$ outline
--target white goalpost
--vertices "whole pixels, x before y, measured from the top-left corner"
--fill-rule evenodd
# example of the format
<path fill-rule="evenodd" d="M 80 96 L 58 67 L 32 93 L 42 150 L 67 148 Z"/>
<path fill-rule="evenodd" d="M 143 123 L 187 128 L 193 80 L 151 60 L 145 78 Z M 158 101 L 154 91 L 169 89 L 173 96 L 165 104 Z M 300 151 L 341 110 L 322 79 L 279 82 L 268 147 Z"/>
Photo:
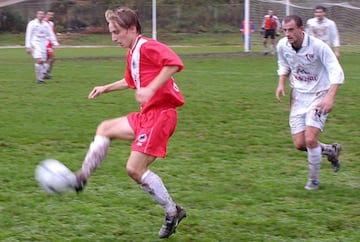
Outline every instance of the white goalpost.
<path fill-rule="evenodd" d="M 322 5 L 327 8 L 326 17 L 335 21 L 339 30 L 341 45 L 360 45 L 360 1 L 356 0 L 349 0 L 345 2 L 344 0 L 244 0 L 244 17 L 255 24 L 257 30 L 260 30 L 263 17 L 269 9 L 273 10 L 275 15 L 281 20 L 287 15 L 296 14 L 303 18 L 304 25 L 308 19 L 314 17 L 314 8 L 318 5 Z M 254 33 L 252 38 L 250 38 L 253 43 L 251 44 L 262 45 L 262 36 Z M 246 42 L 248 39 L 244 38 L 244 51 L 248 53 L 250 44 Z"/>

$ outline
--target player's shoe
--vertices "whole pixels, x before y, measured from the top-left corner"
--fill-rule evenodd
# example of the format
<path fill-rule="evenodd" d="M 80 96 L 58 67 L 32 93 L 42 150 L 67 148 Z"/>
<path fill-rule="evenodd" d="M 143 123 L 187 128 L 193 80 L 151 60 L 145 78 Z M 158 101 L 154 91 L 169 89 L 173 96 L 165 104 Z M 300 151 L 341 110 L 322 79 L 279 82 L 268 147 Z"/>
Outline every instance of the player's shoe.
<path fill-rule="evenodd" d="M 84 188 L 87 182 L 87 180 L 82 174 L 78 172 L 79 173 L 75 173 L 77 183 L 75 184 L 74 188 L 77 193 L 80 193 Z"/>
<path fill-rule="evenodd" d="M 42 78 L 47 79 L 52 79 L 52 76 L 48 73 L 44 73 L 44 77 Z"/>
<path fill-rule="evenodd" d="M 337 143 L 333 143 L 331 149 L 331 150 L 327 155 L 327 160 L 331 162 L 332 168 L 334 172 L 338 172 L 340 169 L 341 163 L 339 159 L 340 154 L 341 150 L 341 145 Z"/>
<path fill-rule="evenodd" d="M 47 83 L 43 80 L 37 80 L 37 83 L 40 84 L 45 84 Z"/>
<path fill-rule="evenodd" d="M 312 180 L 310 178 L 304 188 L 307 190 L 315 190 L 319 189 L 320 181 L 318 180 Z"/>
<path fill-rule="evenodd" d="M 171 235 L 176 232 L 176 229 L 182 219 L 186 217 L 186 212 L 184 208 L 180 206 L 176 205 L 177 213 L 175 216 L 167 217 L 166 216 L 165 221 L 161 228 L 159 232 L 159 238 L 164 239 L 162 238 L 167 238 Z"/>

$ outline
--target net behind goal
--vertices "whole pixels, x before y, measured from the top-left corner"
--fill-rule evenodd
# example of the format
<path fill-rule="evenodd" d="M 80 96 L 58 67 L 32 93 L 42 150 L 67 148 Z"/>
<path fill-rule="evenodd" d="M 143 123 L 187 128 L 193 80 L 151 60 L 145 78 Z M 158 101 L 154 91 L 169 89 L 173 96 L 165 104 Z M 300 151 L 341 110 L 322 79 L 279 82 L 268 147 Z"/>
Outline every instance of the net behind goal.
<path fill-rule="evenodd" d="M 288 14 L 296 14 L 302 17 L 305 24 L 308 19 L 314 17 L 314 8 L 318 5 L 322 5 L 327 8 L 326 17 L 336 22 L 340 36 L 341 45 L 360 45 L 360 1 L 352 1 L 342 2 L 338 0 L 328 0 L 324 1 L 314 0 L 250 0 L 250 18 L 260 30 L 262 19 L 269 9 L 273 10 L 275 15 L 279 17 L 280 20 Z M 253 40 L 256 41 L 262 41 L 260 37 Z"/>

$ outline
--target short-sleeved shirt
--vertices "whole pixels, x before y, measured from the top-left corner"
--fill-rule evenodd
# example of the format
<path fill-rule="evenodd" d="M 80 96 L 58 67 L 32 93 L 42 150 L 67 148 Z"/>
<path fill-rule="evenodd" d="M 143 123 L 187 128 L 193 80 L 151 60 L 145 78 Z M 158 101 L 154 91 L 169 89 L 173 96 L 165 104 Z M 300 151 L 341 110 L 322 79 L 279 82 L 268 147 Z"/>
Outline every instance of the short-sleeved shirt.
<path fill-rule="evenodd" d="M 130 88 L 137 89 L 148 86 L 160 72 L 164 66 L 178 66 L 180 72 L 184 67 L 183 63 L 178 55 L 167 46 L 155 40 L 141 36 L 139 36 L 134 45 L 127 53 L 127 65 L 125 75 L 125 80 Z M 165 84 L 158 89 L 151 99 L 141 106 L 141 111 L 145 112 L 150 109 L 155 108 L 172 108 L 180 106 L 184 104 L 184 99 L 178 87 L 175 82 L 172 76 Z"/>
<path fill-rule="evenodd" d="M 295 89 L 299 92 L 304 93 L 316 93 L 327 90 L 329 89 L 331 84 L 343 84 L 344 80 L 344 75 L 343 70 L 337 58 L 329 46 L 319 39 L 308 35 L 304 31 L 304 39 L 301 47 L 298 51 L 294 50 L 290 43 L 288 41 L 286 37 L 282 38 L 277 44 L 278 62 L 278 75 L 289 75 L 289 81 L 290 87 Z"/>

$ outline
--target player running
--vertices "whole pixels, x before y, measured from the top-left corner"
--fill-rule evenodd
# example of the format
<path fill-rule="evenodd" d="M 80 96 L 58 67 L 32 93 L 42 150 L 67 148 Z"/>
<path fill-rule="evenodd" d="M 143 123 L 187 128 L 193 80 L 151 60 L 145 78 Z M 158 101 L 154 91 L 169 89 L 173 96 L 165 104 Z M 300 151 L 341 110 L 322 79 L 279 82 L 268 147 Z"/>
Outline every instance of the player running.
<path fill-rule="evenodd" d="M 334 100 L 339 87 L 344 83 L 344 75 L 343 70 L 331 48 L 325 43 L 319 39 L 308 35 L 304 31 L 302 19 L 296 15 L 291 15 L 284 18 L 282 26 L 286 37 L 281 39 L 277 45 L 278 59 L 278 73 L 279 77 L 278 86 L 276 90 L 276 98 L 281 102 L 281 96 L 285 96 L 285 85 L 288 78 L 291 89 L 290 100 L 290 114 L 289 121 L 293 142 L 296 149 L 308 152 L 307 153 L 309 172 L 309 179 L 304 189 L 311 190 L 319 189 L 320 179 L 320 168 L 322 160 L 322 154 L 327 155 L 328 160 L 332 163 L 332 167 L 335 173 L 340 169 L 339 153 L 341 148 L 339 144 L 335 144 L 329 145 L 320 143 L 318 139 L 321 131 L 323 131 L 327 117 L 334 105 Z"/>
<path fill-rule="evenodd" d="M 124 90 L 130 88 L 136 91 L 135 97 L 142 109 L 138 112 L 134 112 L 124 116 L 104 121 L 98 126 L 95 137 L 89 148 L 81 168 L 76 174 L 78 183 L 75 189 L 81 191 L 92 172 L 96 169 L 107 154 L 111 140 L 118 139 L 132 141 L 131 152 L 126 165 L 127 174 L 159 204 L 164 208 L 165 216 L 165 221 L 158 234 L 160 238 L 166 238 L 173 234 L 181 220 L 186 216 L 185 209 L 175 203 L 158 175 L 148 168 L 158 157 L 165 157 L 168 141 L 175 130 L 177 122 L 177 112 L 176 108 L 184 104 L 183 96 L 174 81 L 173 75 L 182 70 L 184 66 L 180 58 L 167 46 L 152 39 L 141 36 L 141 26 L 137 15 L 133 10 L 123 7 L 107 10 L 105 15 L 113 41 L 123 48 L 128 48 L 126 70 L 123 78 L 107 85 L 94 87 L 87 98 L 93 99 L 102 94 L 118 90 Z"/>

